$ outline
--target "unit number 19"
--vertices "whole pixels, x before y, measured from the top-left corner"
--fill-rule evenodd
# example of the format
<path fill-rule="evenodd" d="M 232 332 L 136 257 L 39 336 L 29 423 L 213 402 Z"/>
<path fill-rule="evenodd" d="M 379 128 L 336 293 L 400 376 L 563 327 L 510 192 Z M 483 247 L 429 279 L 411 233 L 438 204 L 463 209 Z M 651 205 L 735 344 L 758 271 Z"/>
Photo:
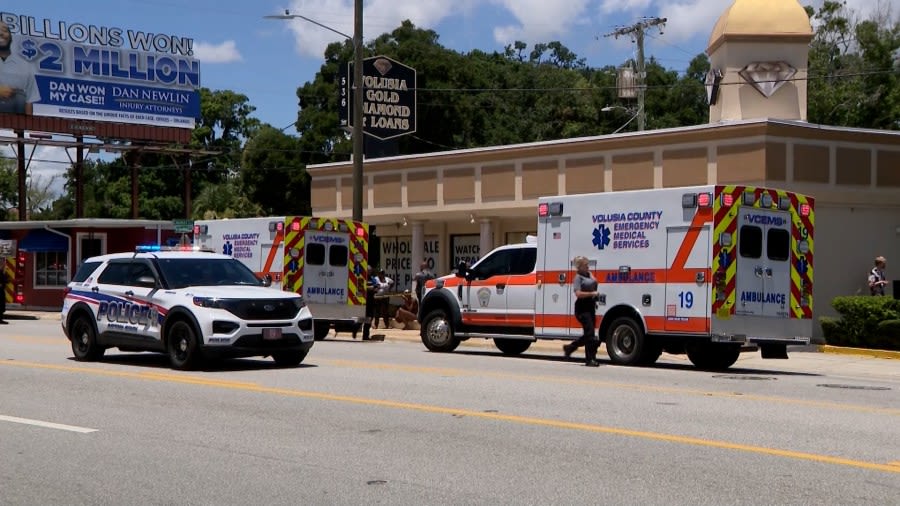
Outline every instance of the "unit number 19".
<path fill-rule="evenodd" d="M 689 291 L 686 292 L 679 292 L 678 296 L 679 298 L 680 307 L 687 308 L 692 308 L 694 300 L 693 293 Z"/>

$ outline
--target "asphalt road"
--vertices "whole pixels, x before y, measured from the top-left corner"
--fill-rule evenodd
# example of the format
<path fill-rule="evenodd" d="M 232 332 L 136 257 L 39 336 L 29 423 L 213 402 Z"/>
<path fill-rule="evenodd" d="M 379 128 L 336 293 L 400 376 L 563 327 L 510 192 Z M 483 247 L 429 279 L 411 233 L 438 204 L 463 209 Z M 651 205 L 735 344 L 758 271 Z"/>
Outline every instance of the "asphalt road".
<path fill-rule="evenodd" d="M 0 505 L 143 504 L 663 504 L 667 505 L 786 504 L 900 504 L 900 361 L 813 353 L 793 353 L 788 361 L 765 361 L 747 354 L 728 373 L 697 372 L 684 358 L 667 356 L 653 368 L 582 367 L 580 353 L 565 361 L 555 345 L 537 346 L 519 358 L 503 357 L 483 341 L 462 346 L 453 354 L 432 354 L 413 339 L 389 337 L 385 342 L 362 342 L 343 337 L 317 342 L 301 368 L 277 368 L 270 359 L 233 360 L 212 365 L 208 370 L 185 373 L 171 370 L 162 355 L 109 352 L 101 363 L 75 363 L 56 320 L 16 321 L 0 330 Z"/>

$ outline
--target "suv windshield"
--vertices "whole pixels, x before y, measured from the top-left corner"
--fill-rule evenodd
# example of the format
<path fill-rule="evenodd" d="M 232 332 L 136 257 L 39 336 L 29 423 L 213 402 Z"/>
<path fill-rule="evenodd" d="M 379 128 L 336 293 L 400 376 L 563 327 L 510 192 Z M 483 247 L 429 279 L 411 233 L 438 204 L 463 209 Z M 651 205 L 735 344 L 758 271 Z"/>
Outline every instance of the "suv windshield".
<path fill-rule="evenodd" d="M 261 281 L 255 276 L 253 272 L 240 262 L 234 259 L 202 258 L 159 258 L 157 262 L 162 275 L 171 289 L 177 289 L 192 286 L 232 285 L 262 285 Z"/>

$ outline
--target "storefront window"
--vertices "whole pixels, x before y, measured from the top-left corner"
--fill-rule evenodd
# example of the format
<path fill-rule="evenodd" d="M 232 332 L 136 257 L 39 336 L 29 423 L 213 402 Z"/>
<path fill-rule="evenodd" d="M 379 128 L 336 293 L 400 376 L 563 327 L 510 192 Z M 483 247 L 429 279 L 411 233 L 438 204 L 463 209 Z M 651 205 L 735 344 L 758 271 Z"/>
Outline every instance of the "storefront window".
<path fill-rule="evenodd" d="M 67 252 L 35 252 L 35 287 L 63 287 L 69 282 L 67 259 Z"/>

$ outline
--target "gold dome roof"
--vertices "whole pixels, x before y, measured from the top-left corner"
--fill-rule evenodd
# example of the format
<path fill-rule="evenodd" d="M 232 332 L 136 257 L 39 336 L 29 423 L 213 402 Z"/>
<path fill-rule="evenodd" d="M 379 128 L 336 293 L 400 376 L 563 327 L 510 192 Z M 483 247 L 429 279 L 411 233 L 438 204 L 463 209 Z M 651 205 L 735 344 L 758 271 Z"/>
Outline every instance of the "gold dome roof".
<path fill-rule="evenodd" d="M 719 18 L 710 36 L 707 53 L 714 51 L 726 38 L 751 39 L 767 38 L 792 39 L 799 41 L 810 41 L 813 34 L 809 18 L 805 10 L 797 0 L 735 0 L 732 4 Z"/>

